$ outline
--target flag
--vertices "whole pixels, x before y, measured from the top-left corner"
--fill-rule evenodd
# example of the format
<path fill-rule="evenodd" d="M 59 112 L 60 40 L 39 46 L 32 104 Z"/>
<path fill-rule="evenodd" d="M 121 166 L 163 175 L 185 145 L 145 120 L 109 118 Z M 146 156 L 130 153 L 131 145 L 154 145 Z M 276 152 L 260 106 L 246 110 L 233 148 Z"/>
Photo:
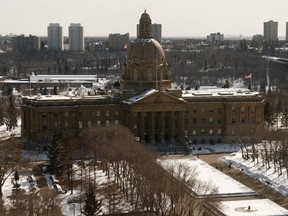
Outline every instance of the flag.
<path fill-rule="evenodd" d="M 249 79 L 250 78 L 251 80 L 252 76 L 252 73 L 251 73 L 247 75 L 245 75 L 245 79 Z"/>
<path fill-rule="evenodd" d="M 125 43 L 124 48 L 124 49 L 128 49 L 128 43 Z"/>

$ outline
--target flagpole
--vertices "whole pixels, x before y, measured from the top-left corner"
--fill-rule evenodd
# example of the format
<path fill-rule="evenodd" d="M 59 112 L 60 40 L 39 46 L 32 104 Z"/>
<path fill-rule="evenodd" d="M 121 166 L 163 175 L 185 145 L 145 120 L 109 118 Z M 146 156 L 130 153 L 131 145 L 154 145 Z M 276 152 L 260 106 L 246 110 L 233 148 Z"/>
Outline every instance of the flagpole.
<path fill-rule="evenodd" d="M 251 71 L 251 76 L 250 83 L 251 81 L 250 85 L 251 83 L 251 87 L 250 92 L 252 89 L 252 78 L 253 76 Z"/>

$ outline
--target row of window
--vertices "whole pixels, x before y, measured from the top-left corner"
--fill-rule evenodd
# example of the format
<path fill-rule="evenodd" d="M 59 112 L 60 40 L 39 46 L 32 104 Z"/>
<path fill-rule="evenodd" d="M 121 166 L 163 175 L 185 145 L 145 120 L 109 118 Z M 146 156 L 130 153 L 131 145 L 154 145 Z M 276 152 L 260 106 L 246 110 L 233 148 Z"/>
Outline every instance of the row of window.
<path fill-rule="evenodd" d="M 95 123 L 97 124 L 93 124 L 91 120 L 88 120 L 87 123 L 87 127 L 89 128 L 93 126 L 107 126 L 111 124 L 119 124 L 119 120 L 112 120 L 114 121 L 107 120 L 104 122 L 100 120 L 97 120 Z M 64 121 L 63 128 L 66 130 L 71 129 L 68 121 Z M 60 124 L 56 121 L 54 122 L 53 123 L 53 130 L 58 129 L 60 128 Z M 83 127 L 83 122 L 84 121 L 80 120 L 78 122 L 78 129 L 82 129 Z M 47 130 L 48 128 L 46 123 L 43 123 L 42 126 L 42 130 Z"/>
<path fill-rule="evenodd" d="M 211 113 L 209 114 L 216 113 L 220 114 L 224 111 L 223 110 L 222 108 L 214 109 L 209 109 L 202 108 L 198 109 L 194 109 L 193 112 L 194 114 L 199 113 Z M 237 106 L 237 108 L 233 108 L 231 109 L 232 113 L 234 113 L 238 110 L 236 109 L 240 109 L 241 114 L 242 113 L 244 113 L 248 110 L 252 113 L 256 112 L 254 107 L 248 107 L 250 108 L 244 107 L 238 108 Z M 189 112 L 185 113 L 188 114 L 188 113 Z"/>
<path fill-rule="evenodd" d="M 199 140 L 195 139 L 190 141 L 194 144 L 206 144 L 208 143 L 213 144 L 218 143 L 222 143 L 222 139 L 218 139 L 216 140 L 212 139 L 208 140 L 203 139 Z M 193 150 L 201 150 L 201 147 L 198 147 L 198 149 L 194 147 L 192 150 L 192 154 L 193 154 Z"/>
<path fill-rule="evenodd" d="M 91 117 L 96 115 L 98 117 L 103 116 L 103 114 L 108 117 L 109 116 L 113 114 L 115 115 L 113 116 L 117 116 L 119 115 L 119 111 L 111 111 L 105 110 L 107 111 L 103 111 L 89 112 L 88 112 L 84 114 L 88 117 Z M 71 116 L 71 113 L 69 112 L 65 112 L 63 113 L 64 117 L 69 117 L 70 114 Z M 54 113 L 52 114 L 54 118 L 59 118 L 57 117 L 62 114 L 59 113 Z M 45 112 L 43 113 L 42 114 L 42 118 L 45 118 L 49 115 L 47 114 L 49 113 Z M 78 117 L 83 117 L 83 112 L 78 112 Z"/>
<path fill-rule="evenodd" d="M 117 125 L 118 123 L 119 125 L 119 120 L 115 120 L 113 121 L 107 120 L 105 121 L 105 125 L 102 124 L 101 120 L 97 120 L 96 123 L 95 127 L 96 126 L 107 126 L 111 124 Z M 83 128 L 83 121 L 79 120 L 78 123 L 78 128 L 81 129 Z M 87 127 L 89 128 L 95 125 L 92 124 L 92 121 L 88 120 L 90 121 L 87 121 Z"/>
<path fill-rule="evenodd" d="M 215 131 L 212 129 L 207 130 L 203 129 L 199 130 L 200 131 L 194 130 L 192 130 L 191 133 L 193 135 L 214 135 L 216 134 L 221 135 L 222 133 L 222 132 L 221 128 L 218 128 L 217 131 Z"/>

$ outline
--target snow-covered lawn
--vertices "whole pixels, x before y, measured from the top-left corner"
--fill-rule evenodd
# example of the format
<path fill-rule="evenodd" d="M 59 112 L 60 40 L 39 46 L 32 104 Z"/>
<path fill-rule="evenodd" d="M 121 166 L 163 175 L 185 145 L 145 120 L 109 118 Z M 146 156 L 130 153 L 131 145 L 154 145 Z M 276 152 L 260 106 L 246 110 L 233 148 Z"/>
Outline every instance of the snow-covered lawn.
<path fill-rule="evenodd" d="M 240 196 L 255 195 L 256 193 L 251 189 L 245 186 L 239 182 L 228 176 L 223 173 L 217 169 L 209 165 L 205 162 L 195 157 L 188 158 L 179 159 L 171 160 L 159 160 L 160 164 L 165 168 L 169 167 L 173 164 L 177 166 L 181 164 L 196 170 L 191 173 L 197 180 L 208 183 L 211 187 L 212 185 L 218 188 L 218 192 L 216 194 L 221 197 L 234 196 Z M 205 195 L 200 193 L 197 195 Z"/>
<path fill-rule="evenodd" d="M 262 163 L 256 164 L 251 159 L 247 160 L 243 160 L 241 152 L 237 152 L 236 154 L 232 154 L 228 156 L 220 157 L 222 158 L 218 159 L 228 164 L 232 163 L 232 166 L 241 170 L 247 175 L 248 175 L 256 179 L 258 179 L 265 184 L 269 183 L 269 186 L 278 191 L 285 196 L 288 196 L 288 183 L 287 172 L 283 170 L 283 174 L 279 176 L 277 171 L 275 172 L 273 167 L 267 170 L 265 166 L 263 168 Z"/>

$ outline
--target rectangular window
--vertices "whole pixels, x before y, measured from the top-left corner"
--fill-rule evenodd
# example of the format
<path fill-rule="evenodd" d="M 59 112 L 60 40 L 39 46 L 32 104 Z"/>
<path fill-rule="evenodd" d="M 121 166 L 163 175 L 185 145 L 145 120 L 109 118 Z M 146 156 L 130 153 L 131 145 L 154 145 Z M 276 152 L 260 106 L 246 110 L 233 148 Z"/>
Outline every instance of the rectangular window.
<path fill-rule="evenodd" d="M 45 111 L 43 114 L 42 112 L 42 117 L 45 118 L 47 117 L 47 113 Z"/>
<path fill-rule="evenodd" d="M 82 118 L 83 114 L 82 112 L 78 112 L 78 117 Z"/>
<path fill-rule="evenodd" d="M 110 123 L 110 121 L 108 120 L 106 120 L 106 125 L 107 127 Z"/>
<path fill-rule="evenodd" d="M 97 117 L 100 117 L 101 115 L 100 111 L 97 111 Z"/>
<path fill-rule="evenodd" d="M 218 124 L 222 124 L 222 118 L 219 118 L 218 120 Z"/>
<path fill-rule="evenodd" d="M 69 117 L 69 112 L 64 112 L 64 117 Z"/>
<path fill-rule="evenodd" d="M 220 127 L 217 131 L 218 134 L 221 134 L 221 130 Z"/>
<path fill-rule="evenodd" d="M 201 120 L 201 124 L 204 125 L 205 123 L 205 119 L 203 117 Z"/>
<path fill-rule="evenodd" d="M 188 127 L 188 123 L 189 123 L 188 119 L 185 119 L 185 127 Z"/>
<path fill-rule="evenodd" d="M 133 74 L 133 80 L 137 80 L 138 76 L 137 77 L 138 73 L 137 75 L 137 71 L 138 70 L 134 69 Z"/>
<path fill-rule="evenodd" d="M 148 81 L 151 81 L 153 79 L 152 74 L 152 73 L 151 69 L 148 69 L 147 78 Z"/>
<path fill-rule="evenodd" d="M 110 114 L 110 112 L 108 111 L 106 111 L 106 116 L 109 116 Z"/>
<path fill-rule="evenodd" d="M 137 124 L 134 124 L 134 129 L 137 129 Z"/>
<path fill-rule="evenodd" d="M 116 111 L 114 112 L 115 116 L 118 116 L 120 114 L 118 113 L 120 112 Z"/>
<path fill-rule="evenodd" d="M 53 127 L 54 129 L 58 129 L 58 122 L 54 122 L 53 125 Z"/>
<path fill-rule="evenodd" d="M 205 130 L 203 129 L 201 129 L 201 135 L 205 135 Z"/>
<path fill-rule="evenodd" d="M 82 129 L 83 125 L 82 126 L 82 121 L 80 121 L 82 120 L 78 121 L 78 128 L 81 129 Z"/>
<path fill-rule="evenodd" d="M 101 121 L 99 120 L 97 120 L 97 126 L 101 126 Z"/>
<path fill-rule="evenodd" d="M 196 130 L 193 130 L 192 133 L 194 135 L 198 134 L 197 133 Z"/>
<path fill-rule="evenodd" d="M 65 121 L 64 124 L 64 129 L 69 129 L 69 125 L 68 121 Z"/>
<path fill-rule="evenodd" d="M 114 121 L 115 125 L 118 125 L 120 123 L 118 122 L 120 121 L 116 120 Z"/>
<path fill-rule="evenodd" d="M 87 122 L 87 126 L 89 129 L 92 125 L 92 124 L 91 120 L 88 120 Z"/>
<path fill-rule="evenodd" d="M 210 115 L 209 122 L 212 123 L 214 122 L 214 118 L 211 116 Z"/>
<path fill-rule="evenodd" d="M 210 135 L 214 134 L 213 133 L 213 129 L 210 129 L 209 132 Z"/>

